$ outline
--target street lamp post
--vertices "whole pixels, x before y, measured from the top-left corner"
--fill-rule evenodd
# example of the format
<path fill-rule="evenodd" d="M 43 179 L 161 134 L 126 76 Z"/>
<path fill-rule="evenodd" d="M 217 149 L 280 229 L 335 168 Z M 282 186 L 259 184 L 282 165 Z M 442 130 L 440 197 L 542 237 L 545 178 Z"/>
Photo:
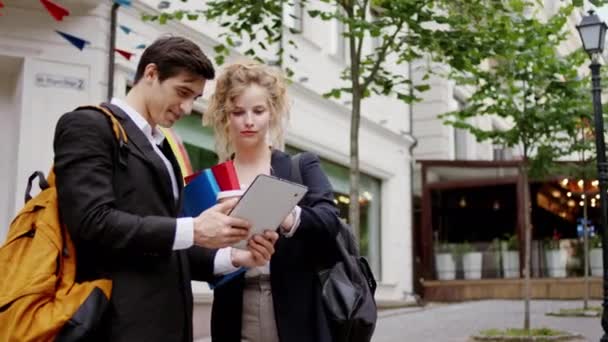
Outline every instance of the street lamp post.
<path fill-rule="evenodd" d="M 606 161 L 604 134 L 604 127 L 601 100 L 600 67 L 599 59 L 604 47 L 605 37 L 607 26 L 593 11 L 589 11 L 588 15 L 583 17 L 582 21 L 577 27 L 585 50 L 590 56 L 592 61 L 590 67 L 592 75 L 592 88 L 594 119 L 596 143 L 597 163 L 598 178 L 599 182 L 601 223 L 602 235 L 603 263 L 603 299 L 602 326 L 604 333 L 600 341 L 608 342 L 608 273 L 607 269 L 608 263 L 608 233 L 607 229 L 608 225 L 607 211 L 608 207 L 607 189 L 608 185 L 608 165 Z"/>

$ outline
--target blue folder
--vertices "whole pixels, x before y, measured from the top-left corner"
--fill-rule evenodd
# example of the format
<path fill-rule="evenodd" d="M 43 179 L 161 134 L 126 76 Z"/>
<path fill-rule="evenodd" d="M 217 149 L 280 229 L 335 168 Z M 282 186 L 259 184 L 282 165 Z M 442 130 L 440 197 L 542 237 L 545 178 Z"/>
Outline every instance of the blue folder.
<path fill-rule="evenodd" d="M 205 169 L 193 180 L 184 188 L 184 199 L 182 212 L 182 216 L 189 217 L 197 217 L 200 213 L 216 204 L 216 199 L 220 189 L 211 170 L 212 169 Z"/>

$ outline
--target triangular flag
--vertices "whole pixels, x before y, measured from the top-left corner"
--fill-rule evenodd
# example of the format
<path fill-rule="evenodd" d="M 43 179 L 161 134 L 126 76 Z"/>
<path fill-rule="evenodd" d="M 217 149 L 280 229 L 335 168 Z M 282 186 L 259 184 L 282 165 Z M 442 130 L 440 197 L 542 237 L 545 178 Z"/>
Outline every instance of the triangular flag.
<path fill-rule="evenodd" d="M 59 34 L 63 37 L 80 50 L 82 50 L 86 44 L 89 44 L 89 42 L 85 40 L 75 36 L 56 30 L 57 33 Z"/>
<path fill-rule="evenodd" d="M 119 5 L 126 6 L 131 6 L 131 0 L 114 0 L 114 4 L 115 3 Z"/>
<path fill-rule="evenodd" d="M 123 31 L 125 34 L 129 34 L 133 31 L 130 28 L 124 25 L 120 25 L 120 27 Z"/>
<path fill-rule="evenodd" d="M 115 51 L 119 53 L 121 55 L 129 61 L 134 54 L 135 53 L 133 53 L 123 50 L 116 48 L 115 47 Z"/>
<path fill-rule="evenodd" d="M 144 49 L 146 48 L 146 44 L 140 44 L 135 47 L 137 49 Z"/>
<path fill-rule="evenodd" d="M 64 16 L 68 16 L 69 15 L 69 11 L 59 5 L 54 3 L 49 0 L 40 0 L 40 1 L 45 7 L 50 14 L 58 21 L 62 21 Z"/>
<path fill-rule="evenodd" d="M 4 8 L 5 6 L 2 2 L 1 0 L 0 2 L 0 9 Z M 0 16 L 2 16 L 2 13 L 0 13 Z"/>

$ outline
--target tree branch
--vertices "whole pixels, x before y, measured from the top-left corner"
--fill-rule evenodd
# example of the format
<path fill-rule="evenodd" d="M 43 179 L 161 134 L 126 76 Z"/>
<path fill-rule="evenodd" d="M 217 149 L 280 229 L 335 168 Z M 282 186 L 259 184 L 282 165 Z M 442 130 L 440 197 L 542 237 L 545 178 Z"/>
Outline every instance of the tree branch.
<path fill-rule="evenodd" d="M 391 36 L 389 40 L 384 40 L 384 43 L 374 64 L 370 73 L 368 76 L 364 78 L 362 89 L 366 89 L 371 83 L 374 79 L 376 74 L 385 58 L 389 47 L 397 35 L 401 30 L 404 23 L 404 19 L 400 19 L 400 20 L 395 31 Z"/>
<path fill-rule="evenodd" d="M 365 36 L 364 33 L 360 39 L 359 38 L 358 46 L 356 46 L 356 60 L 360 63 L 362 48 Z M 364 0 L 362 8 L 363 10 L 363 16 L 360 20 L 365 21 L 366 20 L 367 12 L 367 8 L 369 0 Z M 353 63 L 353 61 L 350 62 Z M 352 34 L 352 29 L 351 32 Z"/>

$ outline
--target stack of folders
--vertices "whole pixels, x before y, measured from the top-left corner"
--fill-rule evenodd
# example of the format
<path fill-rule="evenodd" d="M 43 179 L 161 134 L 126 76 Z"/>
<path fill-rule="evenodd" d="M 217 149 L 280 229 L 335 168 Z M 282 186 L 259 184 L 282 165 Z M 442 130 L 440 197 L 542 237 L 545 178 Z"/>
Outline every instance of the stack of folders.
<path fill-rule="evenodd" d="M 217 195 L 220 191 L 237 190 L 241 188 L 238 179 L 232 160 L 230 160 L 198 172 L 185 178 L 186 185 L 184 189 L 184 195 L 183 216 L 190 217 L 195 217 L 205 210 L 216 204 Z"/>
<path fill-rule="evenodd" d="M 231 160 L 200 171 L 189 176 L 185 177 L 184 200 L 183 205 L 182 216 L 187 217 L 196 217 L 205 210 L 216 204 L 217 195 L 220 191 L 237 190 L 241 189 L 237 174 L 232 161 Z M 210 288 L 214 289 L 226 283 L 247 270 L 243 267 L 234 272 L 215 279 L 216 280 L 208 283 Z"/>

